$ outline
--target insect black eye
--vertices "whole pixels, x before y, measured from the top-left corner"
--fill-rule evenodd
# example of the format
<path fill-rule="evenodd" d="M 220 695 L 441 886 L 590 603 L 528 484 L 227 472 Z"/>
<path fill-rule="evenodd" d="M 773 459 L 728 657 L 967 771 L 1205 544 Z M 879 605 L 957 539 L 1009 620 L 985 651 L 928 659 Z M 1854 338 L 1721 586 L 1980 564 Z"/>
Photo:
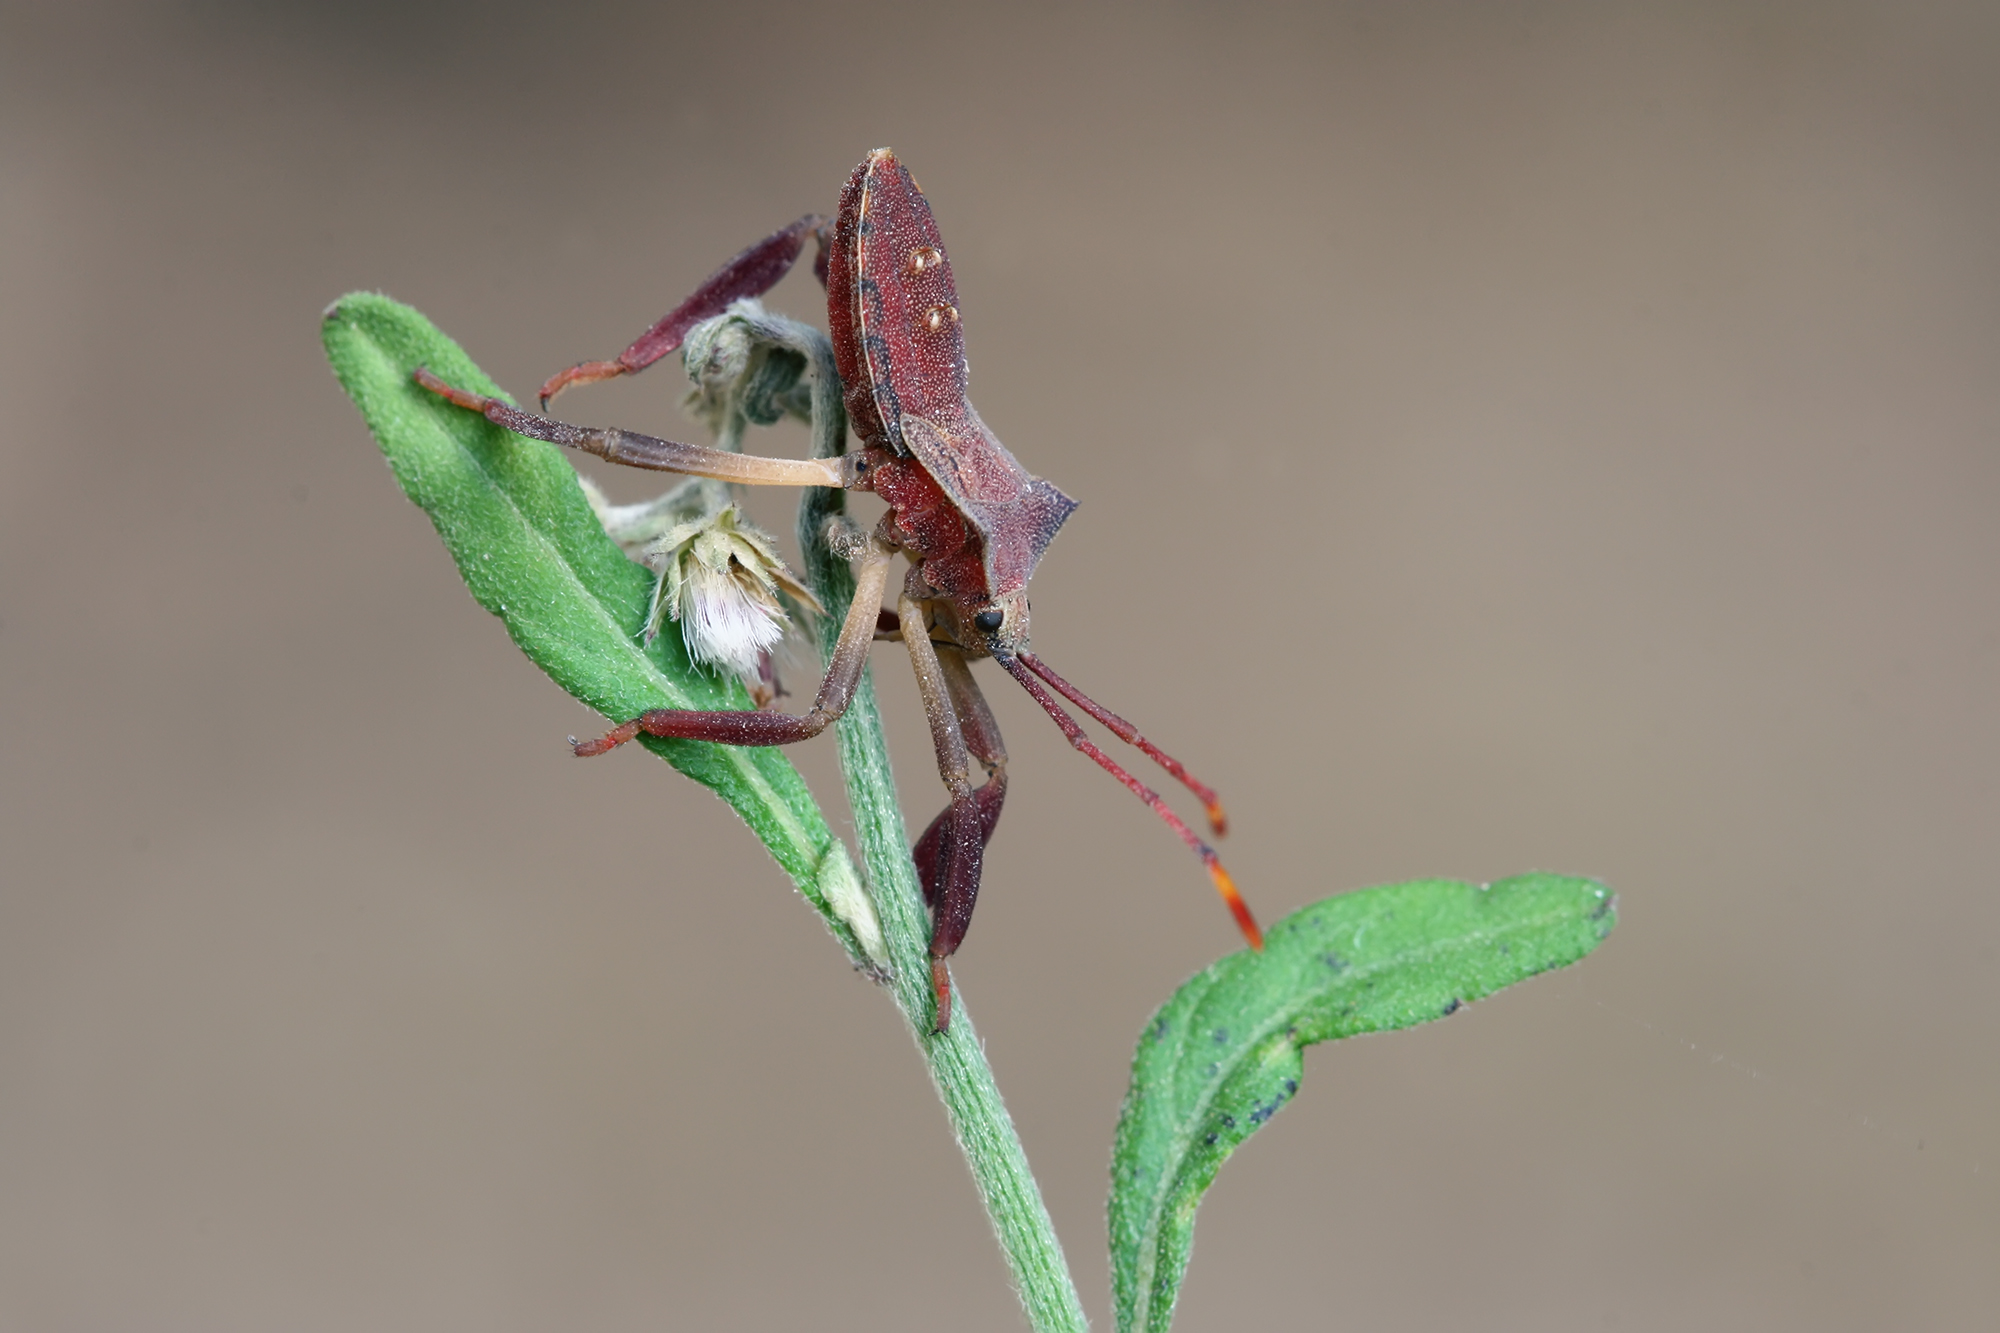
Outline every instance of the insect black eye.
<path fill-rule="evenodd" d="M 973 625 L 982 632 L 990 633 L 997 632 L 1002 626 L 1004 619 L 1003 613 L 996 609 L 989 609 L 976 613 L 973 617 Z"/>

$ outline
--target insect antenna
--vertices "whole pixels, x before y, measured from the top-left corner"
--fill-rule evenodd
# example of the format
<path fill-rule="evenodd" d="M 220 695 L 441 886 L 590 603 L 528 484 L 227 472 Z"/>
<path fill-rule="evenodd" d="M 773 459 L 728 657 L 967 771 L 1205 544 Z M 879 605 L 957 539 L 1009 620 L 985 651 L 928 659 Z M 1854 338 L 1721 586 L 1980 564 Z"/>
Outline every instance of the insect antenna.
<path fill-rule="evenodd" d="M 1018 659 L 1060 693 L 1110 730 L 1122 740 L 1143 751 L 1203 802 L 1211 829 L 1216 837 L 1226 836 L 1227 818 L 1216 792 L 1192 776 L 1182 764 L 1141 735 L 1133 725 L 1098 704 L 1065 680 L 1030 652 L 1020 652 Z"/>
<path fill-rule="evenodd" d="M 1053 675 L 1038 665 L 1031 671 L 1027 654 L 995 658 L 1054 720 L 1075 748 L 1084 753 L 1146 803 L 1201 859 L 1244 937 L 1253 949 L 1263 949 L 1263 935 L 1250 909 L 1213 850 L 1153 791 L 1092 743 L 1079 724 L 1049 692 L 1037 675 Z M 1109 726 L 1113 717 L 1060 683 L 1057 687 Z M 1165 761 L 1163 756 L 1149 747 L 1148 752 Z"/>

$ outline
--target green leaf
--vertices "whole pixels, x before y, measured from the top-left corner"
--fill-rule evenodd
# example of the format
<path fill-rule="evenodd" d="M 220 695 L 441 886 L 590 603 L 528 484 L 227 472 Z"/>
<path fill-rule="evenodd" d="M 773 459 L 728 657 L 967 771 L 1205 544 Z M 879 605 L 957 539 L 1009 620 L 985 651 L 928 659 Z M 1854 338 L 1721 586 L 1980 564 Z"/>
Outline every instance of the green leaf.
<path fill-rule="evenodd" d="M 414 309 L 378 295 L 356 292 L 326 310 L 321 335 L 337 378 L 356 403 L 407 496 L 428 513 L 477 602 L 500 619 L 523 652 L 573 696 L 618 723 L 654 708 L 740 708 L 749 705 L 741 686 L 692 666 L 677 633 L 641 642 L 653 580 L 604 534 L 560 448 L 512 434 L 416 386 L 411 371 L 422 365 L 459 387 L 505 397 L 461 349 Z M 749 825 L 860 965 L 879 970 L 883 957 L 879 926 L 851 861 L 792 764 L 776 750 L 642 737 L 641 743 L 722 797 Z M 505 719 L 482 718 L 467 723 L 509 726 Z"/>
<path fill-rule="evenodd" d="M 1330 897 L 1287 916 L 1268 932 L 1264 952 L 1237 951 L 1186 982 L 1156 1014 L 1139 1042 L 1115 1143 L 1109 1220 L 1118 1328 L 1163 1333 L 1169 1326 L 1191 1249 L 1195 1210 L 1225 1158 L 1296 1094 L 1303 1071 L 1302 1048 L 1322 1041 L 1422 1024 L 1529 976 L 1576 962 L 1608 935 L 1615 922 L 1615 898 L 1595 881 L 1537 873 L 1482 886 L 1442 880 L 1419 881 Z"/>

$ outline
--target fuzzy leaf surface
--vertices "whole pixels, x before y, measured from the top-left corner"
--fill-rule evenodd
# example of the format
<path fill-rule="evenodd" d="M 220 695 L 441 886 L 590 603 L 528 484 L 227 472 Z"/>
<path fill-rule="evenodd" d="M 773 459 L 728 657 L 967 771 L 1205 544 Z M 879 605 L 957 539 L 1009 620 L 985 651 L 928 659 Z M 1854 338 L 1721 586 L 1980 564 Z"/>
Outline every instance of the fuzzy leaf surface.
<path fill-rule="evenodd" d="M 493 396 L 506 397 L 460 348 L 414 309 L 379 295 L 356 292 L 335 303 L 323 316 L 322 340 L 338 380 L 357 405 L 406 495 L 429 515 L 476 601 L 501 620 L 520 649 L 571 695 L 616 722 L 655 708 L 739 709 L 749 705 L 742 687 L 691 665 L 679 634 L 661 634 L 648 646 L 640 637 L 650 604 L 653 576 L 627 558 L 600 526 L 562 449 L 515 435 L 418 387 L 411 372 L 422 365 L 456 386 Z M 879 966 L 879 933 L 851 862 L 793 765 L 777 750 L 641 737 L 641 743 L 729 802 L 822 915 L 858 964 Z"/>
<path fill-rule="evenodd" d="M 1596 947 L 1615 925 L 1615 900 L 1605 887 L 1587 879 L 1536 873 L 1482 886 L 1443 880 L 1418 881 L 1333 896 L 1294 912 L 1268 931 L 1263 954 L 1239 950 L 1187 981 L 1154 1016 L 1140 1040 L 1115 1142 L 1109 1218 L 1117 1328 L 1165 1333 L 1190 1256 L 1196 1207 L 1224 1160 L 1298 1092 L 1305 1048 L 1317 1042 L 1427 1023 L 1519 980 L 1578 961 Z"/>

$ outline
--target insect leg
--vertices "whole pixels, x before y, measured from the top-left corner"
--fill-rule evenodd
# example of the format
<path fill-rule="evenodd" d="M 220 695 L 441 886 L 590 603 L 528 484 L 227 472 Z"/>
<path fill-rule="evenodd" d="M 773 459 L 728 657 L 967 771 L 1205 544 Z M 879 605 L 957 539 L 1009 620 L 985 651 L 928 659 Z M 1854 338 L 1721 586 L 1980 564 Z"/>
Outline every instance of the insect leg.
<path fill-rule="evenodd" d="M 813 705 L 804 716 L 752 710 L 651 710 L 625 723 L 598 739 L 571 743 L 579 758 L 602 754 L 643 734 L 659 737 L 694 739 L 736 745 L 766 746 L 786 744 L 816 736 L 845 712 L 852 698 L 870 646 L 894 548 L 879 537 L 871 539 L 856 571 L 856 591 Z"/>
<path fill-rule="evenodd" d="M 734 300 L 759 295 L 773 287 L 794 265 L 808 236 L 818 237 L 820 245 L 814 268 L 823 286 L 826 280 L 827 219 L 811 214 L 757 242 L 723 264 L 688 297 L 639 336 L 615 360 L 582 362 L 549 378 L 538 394 L 544 410 L 555 396 L 569 387 L 606 380 L 641 370 L 678 348 L 692 326 L 725 310 Z"/>
<path fill-rule="evenodd" d="M 949 1027 L 951 999 L 949 972 L 945 961 L 961 943 L 972 915 L 980 883 L 984 845 L 978 801 L 972 786 L 966 741 L 937 650 L 922 628 L 925 623 L 920 605 L 905 591 L 899 600 L 898 613 L 930 729 L 941 776 L 952 796 L 934 854 L 936 887 L 926 895 L 933 901 L 931 952 L 936 1014 L 933 1033 L 942 1033 Z"/>
<path fill-rule="evenodd" d="M 421 386 L 518 434 L 561 445 L 624 465 L 753 485 L 810 485 L 846 488 L 862 474 L 862 455 L 852 454 L 823 459 L 776 459 L 669 441 L 622 430 L 580 427 L 518 409 L 498 399 L 455 389 L 421 366 L 413 374 Z"/>
<path fill-rule="evenodd" d="M 1141 783 L 1096 746 L 1036 676 L 1018 657 L 995 658 L 1057 723 L 1074 748 L 1082 752 L 1126 786 L 1175 831 L 1202 860 L 1218 892 L 1230 910 L 1247 942 L 1255 949 L 1263 949 L 1261 929 L 1217 856 L 1155 792 Z"/>
<path fill-rule="evenodd" d="M 973 793 L 979 819 L 982 845 L 990 843 L 1005 798 L 1007 756 L 998 726 L 961 652 L 949 644 L 934 644 L 968 752 L 985 767 L 988 780 Z M 912 849 L 927 905 L 935 907 L 941 881 L 939 862 L 950 814 L 950 807 L 933 820 Z"/>

